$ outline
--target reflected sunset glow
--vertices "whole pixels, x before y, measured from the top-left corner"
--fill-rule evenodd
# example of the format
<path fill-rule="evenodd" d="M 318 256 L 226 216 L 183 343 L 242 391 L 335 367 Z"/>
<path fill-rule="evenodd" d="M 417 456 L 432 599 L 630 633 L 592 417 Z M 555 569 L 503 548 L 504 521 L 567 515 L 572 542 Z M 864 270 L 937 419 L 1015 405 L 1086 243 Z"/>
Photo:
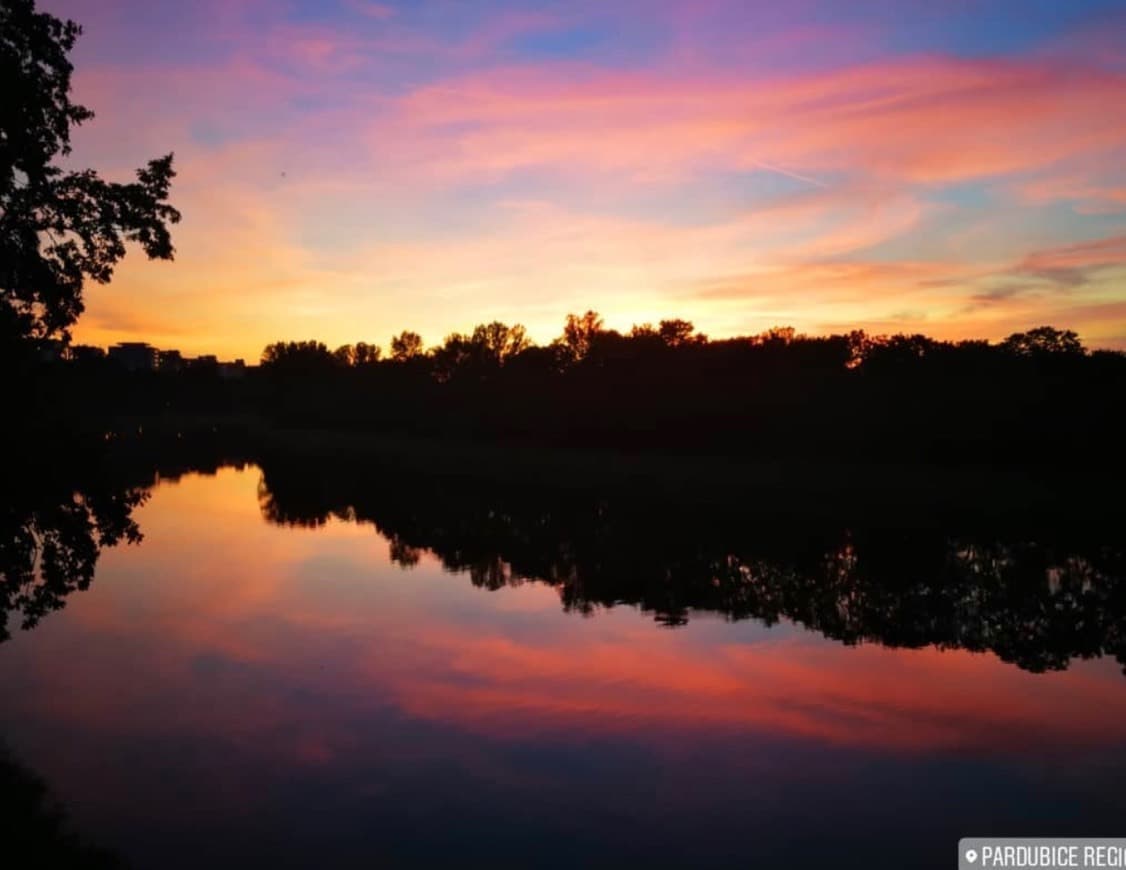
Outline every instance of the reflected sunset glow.
<path fill-rule="evenodd" d="M 926 861 L 942 857 L 935 844 L 982 817 L 1000 826 L 1058 820 L 1061 794 L 1116 819 L 1124 808 L 1118 784 L 1126 718 L 1120 662 L 1073 657 L 1067 621 L 1017 649 L 1023 664 L 959 648 L 897 649 L 874 640 L 853 646 L 784 618 L 771 628 L 755 617 L 726 622 L 714 610 L 693 610 L 686 624 L 670 630 L 631 604 L 565 609 L 566 590 L 493 565 L 504 580 L 493 592 L 474 583 L 491 577 L 444 568 L 465 538 L 449 538 L 439 555 L 378 532 L 357 506 L 323 521 L 314 467 L 296 479 L 252 466 L 162 480 L 134 514 L 145 540 L 102 550 L 94 584 L 66 596 L 64 608 L 4 643 L 0 677 L 7 689 L 3 720 L 8 750 L 49 780 L 80 826 L 126 848 L 143 866 L 195 866 L 214 850 L 244 849 L 251 863 L 387 854 L 389 863 L 435 865 L 470 850 L 472 863 L 488 863 L 499 819 L 519 819 L 530 839 L 506 844 L 523 863 L 538 859 L 544 837 L 590 852 L 591 865 L 617 866 L 625 853 L 683 865 L 668 849 L 685 849 L 684 830 L 715 827 L 708 839 L 691 839 L 692 858 L 702 866 L 723 866 L 748 835 L 772 862 L 789 848 L 788 830 L 805 823 L 831 844 L 865 841 L 896 819 L 901 843 L 926 838 Z M 968 611 L 963 629 L 970 637 L 976 617 L 1002 634 L 1020 626 L 1022 601 L 1012 599 L 1012 614 Z M 842 595 L 878 595 L 896 585 L 893 577 L 872 585 L 858 576 Z M 415 533 L 443 529 L 462 510 L 440 507 Z M 801 848 L 800 866 L 817 866 L 821 845 Z M 601 582 L 586 563 L 575 567 L 576 582 Z M 1114 592 L 1117 575 L 1097 575 L 1099 594 Z M 556 534 L 583 540 L 560 513 Z M 1043 674 L 1027 668 L 1041 659 L 1062 662 Z M 390 479 L 382 499 L 406 500 Z M 552 862 L 572 866 L 576 856 L 563 851 Z M 786 595 L 782 573 L 767 582 Z"/>
<path fill-rule="evenodd" d="M 863 747 L 876 752 L 1018 753 L 1034 746 L 1116 746 L 1125 738 L 1126 698 L 1111 662 L 1077 663 L 1066 673 L 1028 674 L 989 655 L 952 650 L 892 650 L 872 645 L 843 650 L 838 643 L 786 626 L 726 625 L 704 616 L 679 631 L 660 630 L 627 606 L 587 619 L 562 614 L 557 591 L 537 583 L 486 593 L 443 571 L 429 558 L 407 572 L 387 561 L 387 543 L 369 526 L 332 521 L 320 530 L 295 530 L 265 526 L 255 505 L 256 469 L 164 484 L 138 516 L 147 536 L 143 546 L 108 551 L 96 591 L 75 598 L 63 616 L 41 629 L 37 656 L 24 662 L 50 700 L 50 715 L 77 727 L 205 734 L 269 744 L 282 716 L 313 730 L 277 751 L 304 753 L 311 740 L 331 754 L 348 751 L 348 729 L 369 704 L 389 705 L 403 716 L 492 737 L 632 735 L 643 741 L 685 740 L 699 729 Z M 329 713 L 302 712 L 285 701 L 297 691 L 331 698 Z M 108 686 L 99 677 L 119 657 L 131 657 L 133 679 Z M 231 703 L 198 705 L 199 692 L 217 678 Z M 89 650 L 81 661 L 56 658 L 77 642 Z M 34 692 L 17 702 L 33 708 L 48 701 Z M 208 522 L 185 527 L 184 517 L 194 515 Z"/>

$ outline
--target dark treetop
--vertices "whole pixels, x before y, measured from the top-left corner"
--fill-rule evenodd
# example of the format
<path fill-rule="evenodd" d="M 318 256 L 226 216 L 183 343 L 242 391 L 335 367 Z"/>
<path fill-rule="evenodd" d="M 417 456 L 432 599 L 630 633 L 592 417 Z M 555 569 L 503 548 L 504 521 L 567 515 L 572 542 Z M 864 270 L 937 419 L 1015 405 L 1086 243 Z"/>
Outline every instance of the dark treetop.
<path fill-rule="evenodd" d="M 167 202 L 173 171 L 171 154 L 151 161 L 136 173 L 136 181 L 127 184 L 107 182 L 92 170 L 65 171 L 55 163 L 71 153 L 70 130 L 94 116 L 88 108 L 70 102 L 72 64 L 67 57 L 82 29 L 75 23 L 37 12 L 33 0 L 0 0 L 0 81 L 4 90 L 0 105 L 0 301 L 0 349 L 12 354 L 14 341 L 64 336 L 83 310 L 82 292 L 86 280 L 108 283 L 117 262 L 124 256 L 126 242 L 137 242 L 150 258 L 171 259 L 174 253 L 168 226 L 179 221 L 180 213 Z"/>

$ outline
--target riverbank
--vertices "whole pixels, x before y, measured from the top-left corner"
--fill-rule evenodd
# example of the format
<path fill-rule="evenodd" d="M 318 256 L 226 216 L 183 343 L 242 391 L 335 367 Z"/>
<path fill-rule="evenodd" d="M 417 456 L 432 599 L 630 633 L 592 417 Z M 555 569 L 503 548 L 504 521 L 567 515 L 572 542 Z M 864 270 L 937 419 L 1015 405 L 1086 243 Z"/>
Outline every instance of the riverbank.
<path fill-rule="evenodd" d="M 992 464 L 855 461 L 709 455 L 696 452 L 638 451 L 500 444 L 451 438 L 416 437 L 359 430 L 278 427 L 259 415 L 225 415 L 120 417 L 77 425 L 70 430 L 32 433 L 19 440 L 35 445 L 37 455 L 88 450 L 92 444 L 116 457 L 141 455 L 173 463 L 177 455 L 205 449 L 219 461 L 260 462 L 267 460 L 318 464 L 339 472 L 343 467 L 372 478 L 381 473 L 397 479 L 412 475 L 445 478 L 468 486 L 485 485 L 621 495 L 707 504 L 737 505 L 752 512 L 799 513 L 861 510 L 887 516 L 889 521 L 908 520 L 915 511 L 931 515 L 955 512 L 1010 519 L 1020 514 L 1074 511 L 1108 517 L 1124 515 L 1116 494 L 1126 480 L 1124 469 L 1085 466 L 1080 459 L 1031 467 L 1002 467 Z"/>
<path fill-rule="evenodd" d="M 398 477 L 407 474 L 447 477 L 480 484 L 582 491 L 628 492 L 636 497 L 688 501 L 704 504 L 737 504 L 754 512 L 812 513 L 854 509 L 909 521 L 911 512 L 941 513 L 953 511 L 1011 518 L 1018 514 L 1089 508 L 1112 501 L 1124 476 L 1082 468 L 1000 468 L 991 465 L 894 463 L 749 459 L 726 456 L 533 447 L 407 438 L 346 431 L 277 429 L 264 427 L 253 435 L 254 453 L 332 465 L 348 465 L 368 473 L 381 467 Z"/>

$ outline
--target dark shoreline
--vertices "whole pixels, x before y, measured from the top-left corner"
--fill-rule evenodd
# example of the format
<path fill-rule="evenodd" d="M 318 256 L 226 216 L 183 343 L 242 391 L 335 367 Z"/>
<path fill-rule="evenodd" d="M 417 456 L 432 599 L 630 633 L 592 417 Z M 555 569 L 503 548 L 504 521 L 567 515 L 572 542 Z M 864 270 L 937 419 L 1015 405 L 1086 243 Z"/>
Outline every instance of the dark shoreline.
<path fill-rule="evenodd" d="M 787 457 L 761 461 L 719 453 L 614 450 L 605 448 L 541 446 L 378 433 L 358 429 L 281 427 L 255 415 L 162 416 L 88 421 L 76 431 L 35 436 L 36 453 L 41 453 L 44 440 L 81 445 L 103 455 L 114 466 L 145 457 L 157 466 L 202 449 L 238 462 L 260 464 L 271 459 L 336 467 L 344 464 L 370 472 L 382 469 L 395 476 L 410 475 L 559 492 L 606 493 L 715 506 L 736 504 L 744 511 L 805 515 L 822 513 L 859 512 L 892 522 L 912 522 L 912 515 L 968 514 L 983 520 L 1017 520 L 1024 516 L 1051 516 L 1063 512 L 1088 516 L 1102 525 L 1126 519 L 1126 502 L 1115 496 L 1126 488 L 1126 468 L 1083 463 L 1083 457 L 1038 466 L 861 460 L 851 462 L 837 459 L 803 462 Z"/>

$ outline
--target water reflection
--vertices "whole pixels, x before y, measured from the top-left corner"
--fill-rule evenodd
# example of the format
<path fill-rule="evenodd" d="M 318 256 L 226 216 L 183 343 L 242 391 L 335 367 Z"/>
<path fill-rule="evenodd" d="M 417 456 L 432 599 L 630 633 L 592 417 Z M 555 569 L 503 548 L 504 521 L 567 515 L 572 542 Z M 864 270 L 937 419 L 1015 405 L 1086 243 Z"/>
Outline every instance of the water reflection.
<path fill-rule="evenodd" d="M 126 511 L 144 542 L 102 549 L 89 590 L 68 595 L 66 609 L 0 647 L 0 728 L 18 757 L 41 772 L 91 840 L 115 845 L 136 867 L 471 866 L 946 867 L 958 837 L 970 830 L 1071 834 L 1111 830 L 1126 815 L 1126 694 L 1115 662 L 1080 659 L 1119 647 L 1121 555 L 1098 525 L 1024 523 L 1008 528 L 951 519 L 892 523 L 808 509 L 799 519 L 724 498 L 707 505 L 639 499 L 619 490 L 545 492 L 540 488 L 260 455 L 260 467 L 224 469 L 234 457 L 212 450 L 197 463 L 206 474 L 179 475 L 195 461 L 187 448 L 177 455 L 98 463 L 99 475 L 51 490 L 62 504 L 76 492 L 149 493 Z M 31 489 L 17 517 L 47 516 Z M 97 521 L 85 522 L 97 552 Z"/>
<path fill-rule="evenodd" d="M 985 650 L 1032 672 L 1064 668 L 1074 659 L 1112 655 L 1126 668 L 1126 549 L 1101 537 L 1108 532 L 1059 516 L 1002 532 L 936 524 L 934 518 L 916 517 L 908 524 L 856 525 L 856 518 L 777 516 L 731 499 L 709 506 L 608 498 L 600 494 L 547 493 L 509 485 L 487 487 L 450 479 L 398 476 L 384 467 L 376 475 L 331 463 L 321 466 L 266 461 L 258 493 L 261 514 L 272 524 L 316 528 L 333 519 L 370 524 L 390 541 L 391 559 L 405 568 L 417 563 L 422 552 L 434 553 L 448 571 L 466 573 L 475 587 L 492 590 L 536 580 L 555 587 L 566 611 L 588 614 L 624 603 L 652 613 L 660 626 L 686 625 L 693 611 L 714 611 L 734 620 L 753 618 L 771 626 L 785 619 L 847 644 L 873 642 L 892 647 Z"/>
<path fill-rule="evenodd" d="M 22 629 L 34 628 L 46 615 L 64 607 L 68 596 L 91 586 L 101 551 L 124 542 L 137 545 L 144 538 L 133 512 L 149 498 L 152 487 L 162 480 L 174 481 L 186 473 L 215 473 L 220 467 L 244 467 L 242 447 L 215 433 L 189 438 L 142 438 L 135 432 L 128 436 L 108 432 L 105 440 L 115 442 L 110 449 L 103 444 L 77 443 L 25 445 L 20 462 L 10 462 L 0 486 L 0 643 L 10 639 L 13 615 Z"/>
<path fill-rule="evenodd" d="M 144 500 L 145 492 L 138 490 L 105 490 L 101 488 L 54 487 L 35 492 L 26 502 L 9 501 L 0 529 L 0 642 L 10 637 L 8 626 L 9 612 L 19 612 L 22 628 L 34 628 L 47 613 L 62 608 L 69 593 L 89 588 L 101 548 L 115 546 L 119 540 L 141 541 L 141 532 L 132 518 L 132 509 Z"/>
<path fill-rule="evenodd" d="M 1084 519 L 1054 517 L 1026 527 L 989 532 L 917 518 L 911 523 L 856 524 L 855 518 L 778 516 L 733 499 L 702 505 L 636 500 L 628 496 L 539 490 L 507 484 L 492 487 L 449 478 L 400 475 L 384 466 L 369 471 L 335 463 L 311 464 L 272 456 L 263 460 L 257 500 L 264 519 L 282 526 L 317 528 L 334 519 L 371 525 L 389 541 L 391 561 L 407 569 L 418 563 L 422 553 L 434 554 L 448 571 L 466 574 L 475 587 L 492 590 L 534 581 L 556 588 L 565 611 L 587 615 L 618 605 L 638 606 L 666 628 L 686 625 L 693 611 L 717 612 L 732 620 L 755 619 L 771 626 L 785 619 L 847 644 L 874 642 L 890 647 L 986 650 L 1031 672 L 1064 669 L 1074 659 L 1112 655 L 1126 668 L 1126 550 L 1109 531 Z M 10 478 L 0 530 L 0 642 L 10 637 L 10 613 L 27 629 L 64 604 L 67 595 L 90 586 L 101 549 L 143 539 L 133 515 L 156 481 L 244 462 L 207 441 L 109 463 L 105 458 Z"/>
<path fill-rule="evenodd" d="M 65 810 L 56 800 L 41 777 L 17 761 L 4 746 L 0 744 L 0 840 L 7 855 L 22 867 L 61 868 L 68 870 L 110 870 L 126 866 L 115 853 L 87 842 L 74 833 Z"/>
<path fill-rule="evenodd" d="M 23 629 L 33 628 L 47 613 L 63 608 L 67 595 L 90 586 L 101 549 L 126 541 L 136 544 L 143 537 L 132 515 L 132 510 L 145 500 L 148 491 L 88 479 L 65 482 L 44 477 L 7 494 L 0 527 L 0 642 L 9 639 L 9 614 L 18 613 Z"/>

